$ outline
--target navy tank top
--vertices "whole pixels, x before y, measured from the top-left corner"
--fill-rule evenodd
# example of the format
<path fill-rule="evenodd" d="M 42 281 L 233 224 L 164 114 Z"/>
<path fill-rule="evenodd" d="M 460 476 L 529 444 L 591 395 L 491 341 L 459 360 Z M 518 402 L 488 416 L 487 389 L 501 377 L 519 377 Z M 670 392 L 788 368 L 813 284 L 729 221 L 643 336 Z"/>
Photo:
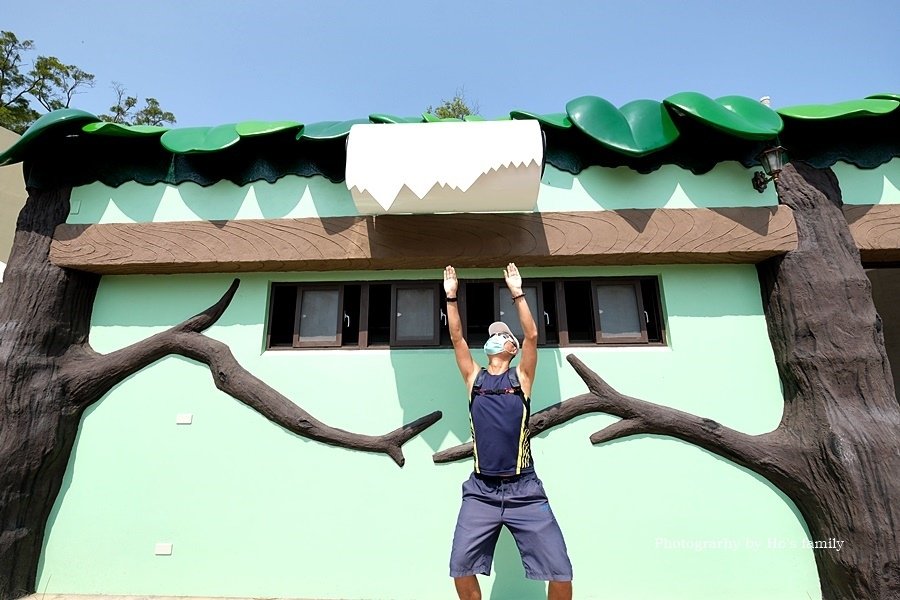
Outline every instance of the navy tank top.
<path fill-rule="evenodd" d="M 475 472 L 486 476 L 509 476 L 534 471 L 530 449 L 528 425 L 530 414 L 530 399 L 526 397 L 520 388 L 513 388 L 508 370 L 500 375 L 492 375 L 483 369 L 484 375 L 480 387 L 473 387 L 469 404 L 470 422 L 474 448 Z"/>

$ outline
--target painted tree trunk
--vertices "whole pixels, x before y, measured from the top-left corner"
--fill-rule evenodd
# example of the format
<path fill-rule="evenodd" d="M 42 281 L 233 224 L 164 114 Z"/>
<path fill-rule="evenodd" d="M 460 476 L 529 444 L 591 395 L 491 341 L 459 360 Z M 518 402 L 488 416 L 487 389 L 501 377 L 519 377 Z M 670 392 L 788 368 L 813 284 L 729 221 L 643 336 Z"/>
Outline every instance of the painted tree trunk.
<path fill-rule="evenodd" d="M 29 189 L 29 198 L 20 216 L 5 280 L 0 291 L 0 600 L 10 600 L 33 592 L 48 518 L 60 490 L 83 411 L 128 376 L 166 356 L 176 353 L 208 366 L 215 386 L 276 424 L 297 435 L 347 449 L 386 454 L 400 466 L 405 464 L 401 446 L 441 418 L 439 410 L 382 435 L 358 434 L 327 425 L 247 371 L 236 360 L 227 345 L 201 334 L 225 312 L 240 283 L 237 279 L 217 303 L 176 326 L 109 354 L 98 354 L 89 345 L 90 318 L 99 282 L 98 275 L 55 267 L 49 260 L 50 243 L 56 226 L 64 222 L 69 210 L 69 188 L 44 191 Z"/>
<path fill-rule="evenodd" d="M 787 166 L 777 184 L 780 201 L 792 209 L 798 232 L 798 248 L 758 266 L 769 333 L 784 392 L 785 405 L 782 421 L 774 431 L 759 435 L 747 435 L 712 420 L 621 394 L 572 354 L 566 357 L 590 390 L 531 415 L 530 430 L 536 434 L 584 414 L 600 412 L 618 416 L 620 420 L 591 435 L 591 442 L 599 444 L 640 434 L 660 434 L 675 437 L 726 458 L 768 479 L 796 503 L 808 528 L 825 600 L 897 600 L 900 596 L 900 405 L 897 401 L 879 319 L 857 249 L 841 209 L 840 191 L 834 173 L 799 164 Z M 471 442 L 435 453 L 434 462 L 449 462 L 472 455 Z"/>
<path fill-rule="evenodd" d="M 835 174 L 798 164 L 784 170 L 777 185 L 781 202 L 793 209 L 799 240 L 798 249 L 759 265 L 767 321 L 786 401 L 781 427 L 794 454 L 790 480 L 780 486 L 793 499 L 805 519 L 812 542 L 843 541 L 842 549 L 815 549 L 815 557 L 825 599 L 900 599 L 900 412 L 884 344 L 881 321 L 875 310 L 870 285 L 841 209 L 841 196 Z"/>
<path fill-rule="evenodd" d="M 69 189 L 41 193 L 33 190 L 19 217 L 16 234 L 0 297 L 0 465 L 0 599 L 16 598 L 33 591 L 46 523 L 61 486 L 83 409 L 72 403 L 58 377 L 60 361 L 69 349 L 86 341 L 91 310 L 99 279 L 96 275 L 61 269 L 50 264 L 47 258 L 54 227 L 67 219 Z"/>

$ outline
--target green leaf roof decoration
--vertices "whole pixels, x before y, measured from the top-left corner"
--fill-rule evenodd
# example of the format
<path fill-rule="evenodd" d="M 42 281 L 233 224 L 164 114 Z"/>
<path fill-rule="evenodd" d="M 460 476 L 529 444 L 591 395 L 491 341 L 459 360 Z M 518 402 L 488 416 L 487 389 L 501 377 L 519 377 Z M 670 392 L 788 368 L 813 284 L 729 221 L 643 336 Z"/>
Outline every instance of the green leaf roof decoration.
<path fill-rule="evenodd" d="M 604 146 L 630 156 L 643 156 L 662 149 L 673 143 L 678 138 L 679 133 L 663 105 L 659 102 L 651 100 L 640 100 L 629 103 L 619 109 L 604 99 L 594 96 L 584 96 L 570 101 L 566 106 L 569 120 L 579 129 Z"/>
<path fill-rule="evenodd" d="M 562 129 L 568 129 L 574 126 L 566 113 L 552 113 L 542 115 L 527 111 L 515 110 L 510 113 L 511 118 L 516 120 L 531 119 L 538 120 L 542 125 Z"/>
<path fill-rule="evenodd" d="M 776 138 L 785 126 L 782 116 L 789 120 L 823 121 L 861 117 L 873 118 L 896 113 L 900 104 L 900 93 L 878 93 L 863 99 L 824 105 L 802 105 L 773 110 L 753 99 L 741 96 L 729 96 L 713 99 L 695 92 L 683 92 L 666 98 L 662 103 L 652 100 L 638 100 L 617 108 L 604 99 L 594 96 L 582 96 L 567 103 L 565 113 L 538 114 L 520 110 L 510 111 L 508 119 L 536 119 L 542 127 L 562 130 L 577 129 L 602 147 L 628 157 L 639 158 L 660 151 L 674 143 L 683 133 L 678 130 L 680 119 L 689 118 L 737 138 L 753 141 L 764 141 Z M 95 115 L 76 109 L 64 109 L 41 116 L 13 146 L 0 154 L 0 165 L 20 162 L 33 153 L 37 142 L 51 142 L 72 133 L 104 137 L 111 145 L 117 139 L 133 137 L 158 138 L 165 149 L 175 154 L 212 153 L 231 147 L 245 137 L 260 137 L 281 132 L 294 132 L 297 140 L 333 140 L 345 137 L 353 125 L 359 123 L 379 123 L 384 124 L 461 121 L 457 119 L 441 119 L 430 113 L 410 118 L 375 112 L 367 118 L 343 121 L 328 121 L 304 125 L 295 121 L 248 121 L 211 127 L 168 128 L 103 122 Z M 465 121 L 482 121 L 483 117 L 472 115 Z"/>
<path fill-rule="evenodd" d="M 372 123 L 381 124 L 395 124 L 418 123 L 424 122 L 423 117 L 400 117 L 398 116 L 380 113 L 377 113 L 369 115 L 369 119 Z"/>
<path fill-rule="evenodd" d="M 683 92 L 666 98 L 663 103 L 668 107 L 689 115 L 706 124 L 736 137 L 751 140 L 765 140 L 775 138 L 783 128 L 784 124 L 778 113 L 754 99 L 741 96 L 726 96 L 714 100 L 697 92 Z"/>
<path fill-rule="evenodd" d="M 163 134 L 160 140 L 163 147 L 176 154 L 203 153 L 213 152 L 227 148 L 235 144 L 240 140 L 240 136 L 237 132 L 234 124 L 227 124 L 214 127 L 198 127 L 182 128 L 170 130 Z"/>
<path fill-rule="evenodd" d="M 66 131 L 80 124 L 100 121 L 100 119 L 91 113 L 76 109 L 62 109 L 45 114 L 37 119 L 10 148 L 0 154 L 0 166 L 20 162 L 26 158 L 29 150 L 36 141 L 50 134 L 57 134 L 62 131 Z"/>
<path fill-rule="evenodd" d="M 836 119 L 877 116 L 889 113 L 896 109 L 900 104 L 900 99 L 871 98 L 848 101 L 825 105 L 801 105 L 779 109 L 777 112 L 782 116 L 799 119 L 813 120 Z"/>
<path fill-rule="evenodd" d="M 235 125 L 235 130 L 242 138 L 273 133 L 290 130 L 299 130 L 303 128 L 303 124 L 295 121 L 245 121 Z"/>
<path fill-rule="evenodd" d="M 462 122 L 462 119 L 453 117 L 442 118 L 430 113 L 423 113 L 423 118 L 425 122 Z"/>
<path fill-rule="evenodd" d="M 900 101 L 900 94 L 892 93 L 879 93 L 881 94 L 876 94 L 868 96 L 867 95 L 867 99 L 882 99 L 895 100 Z"/>
<path fill-rule="evenodd" d="M 370 119 L 355 119 L 346 121 L 327 121 L 309 124 L 304 127 L 304 129 L 297 134 L 296 139 L 299 140 L 303 138 L 319 140 L 327 140 L 340 138 L 347 135 L 354 124 L 365 124 L 370 123 Z"/>
<path fill-rule="evenodd" d="M 87 124 L 81 128 L 83 132 L 91 134 L 115 137 L 143 137 L 158 136 L 170 129 L 166 127 L 145 125 L 129 125 L 117 123 L 101 121 Z"/>

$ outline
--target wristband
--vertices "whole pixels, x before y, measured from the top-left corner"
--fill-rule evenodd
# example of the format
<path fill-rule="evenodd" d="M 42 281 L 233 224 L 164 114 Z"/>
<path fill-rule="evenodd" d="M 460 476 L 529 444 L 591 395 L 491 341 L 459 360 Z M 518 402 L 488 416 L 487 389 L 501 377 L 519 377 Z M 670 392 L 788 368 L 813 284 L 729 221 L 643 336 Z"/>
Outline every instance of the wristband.
<path fill-rule="evenodd" d="M 458 300 L 457 296 L 452 298 L 448 297 L 446 299 L 446 302 L 450 303 L 457 302 Z"/>
<path fill-rule="evenodd" d="M 521 295 L 515 296 L 511 298 L 511 302 L 514 303 L 517 299 L 524 298 L 525 296 L 525 294 L 523 292 Z"/>

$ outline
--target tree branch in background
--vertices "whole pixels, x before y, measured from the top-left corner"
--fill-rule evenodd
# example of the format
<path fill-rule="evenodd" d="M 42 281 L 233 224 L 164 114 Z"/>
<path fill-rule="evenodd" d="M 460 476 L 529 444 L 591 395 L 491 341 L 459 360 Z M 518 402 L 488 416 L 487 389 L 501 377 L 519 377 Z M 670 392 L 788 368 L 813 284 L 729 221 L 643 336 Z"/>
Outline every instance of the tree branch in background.
<path fill-rule="evenodd" d="M 21 40 L 11 31 L 0 31 L 0 125 L 21 134 L 44 112 L 69 108 L 76 95 L 95 85 L 95 76 L 75 65 L 67 64 L 53 56 L 37 56 L 28 67 L 25 56 L 36 48 L 31 40 Z M 110 114 L 101 115 L 101 119 L 124 124 L 147 125 L 175 124 L 176 118 L 174 114 L 163 109 L 156 98 L 146 97 L 144 106 L 135 112 L 139 98 L 127 95 L 125 87 L 116 81 L 112 88 L 117 92 L 116 104 L 110 108 Z"/>

